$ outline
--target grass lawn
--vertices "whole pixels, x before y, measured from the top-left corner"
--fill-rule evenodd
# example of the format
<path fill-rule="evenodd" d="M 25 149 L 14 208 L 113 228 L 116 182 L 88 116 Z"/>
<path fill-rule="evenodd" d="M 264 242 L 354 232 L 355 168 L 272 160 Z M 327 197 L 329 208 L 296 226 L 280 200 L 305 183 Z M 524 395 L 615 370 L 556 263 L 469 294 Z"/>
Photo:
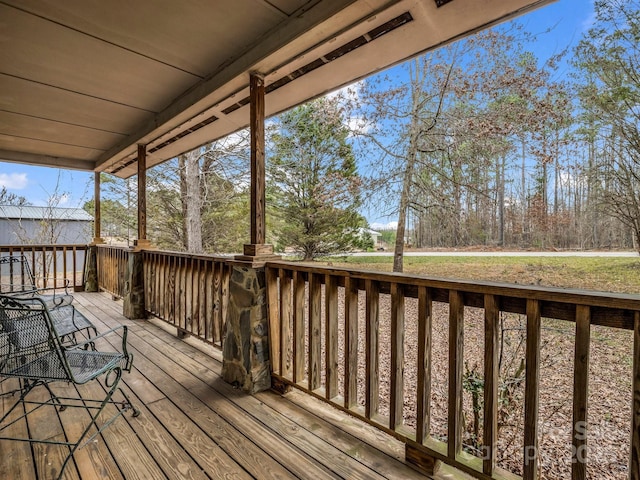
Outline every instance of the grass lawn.
<path fill-rule="evenodd" d="M 413 256 L 404 258 L 404 273 L 420 274 L 429 276 L 473 280 L 489 280 L 530 285 L 552 286 L 603 291 L 640 294 L 640 258 L 556 257 L 472 257 L 456 256 L 448 257 Z M 332 257 L 316 263 L 320 265 L 339 266 L 364 270 L 392 271 L 392 257 Z"/>

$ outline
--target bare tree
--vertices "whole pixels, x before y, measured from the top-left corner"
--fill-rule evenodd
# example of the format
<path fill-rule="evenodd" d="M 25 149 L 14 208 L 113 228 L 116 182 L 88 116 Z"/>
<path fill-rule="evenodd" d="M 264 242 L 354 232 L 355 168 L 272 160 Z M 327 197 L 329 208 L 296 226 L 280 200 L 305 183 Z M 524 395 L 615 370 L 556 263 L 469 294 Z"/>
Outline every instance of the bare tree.
<path fill-rule="evenodd" d="M 201 192 L 200 157 L 200 150 L 194 150 L 183 154 L 178 157 L 178 161 L 180 176 L 180 186 L 182 201 L 182 210 L 186 243 L 186 248 L 188 252 L 197 253 L 203 253 L 201 211 L 202 203 Z"/>
<path fill-rule="evenodd" d="M 592 109 L 598 113 L 598 131 L 604 142 L 605 149 L 600 156 L 596 166 L 599 180 L 608 187 L 601 191 L 603 204 L 607 211 L 627 226 L 632 232 L 636 250 L 640 251 L 640 138 L 638 127 L 640 120 L 640 46 L 637 40 L 640 23 L 640 3 L 636 0 L 611 0 L 610 2 L 595 2 L 596 22 L 576 49 L 576 64 L 590 81 L 581 88 L 581 97 L 585 110 Z"/>

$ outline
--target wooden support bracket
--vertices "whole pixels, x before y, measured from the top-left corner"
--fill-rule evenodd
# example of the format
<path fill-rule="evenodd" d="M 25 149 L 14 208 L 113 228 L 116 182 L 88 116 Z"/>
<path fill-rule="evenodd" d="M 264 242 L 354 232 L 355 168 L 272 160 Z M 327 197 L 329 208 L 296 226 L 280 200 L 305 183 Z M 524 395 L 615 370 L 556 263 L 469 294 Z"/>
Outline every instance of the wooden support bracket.
<path fill-rule="evenodd" d="M 431 476 L 435 475 L 441 467 L 442 462 L 424 451 L 409 444 L 405 444 L 405 461 L 410 464 L 422 473 Z"/>

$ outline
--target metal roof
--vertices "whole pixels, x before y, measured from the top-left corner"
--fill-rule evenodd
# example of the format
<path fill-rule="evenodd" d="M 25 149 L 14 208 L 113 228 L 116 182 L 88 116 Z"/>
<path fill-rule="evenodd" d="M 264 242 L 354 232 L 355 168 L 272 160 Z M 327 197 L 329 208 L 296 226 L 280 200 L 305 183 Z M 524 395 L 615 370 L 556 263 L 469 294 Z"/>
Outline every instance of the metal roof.
<path fill-rule="evenodd" d="M 149 167 L 249 125 L 249 74 L 256 73 L 265 76 L 267 117 L 411 57 L 544 4 L 552 0 L 189 0 L 2 0 L 0 8 L 0 160 L 68 168 L 110 172 L 125 178 L 137 173 L 136 156 L 137 144 L 147 145 Z"/>
<path fill-rule="evenodd" d="M 82 209 L 78 208 L 45 207 L 37 206 L 22 206 L 0 205 L 0 219 L 8 219 L 52 220 L 83 221 L 92 221 L 94 217 Z"/>

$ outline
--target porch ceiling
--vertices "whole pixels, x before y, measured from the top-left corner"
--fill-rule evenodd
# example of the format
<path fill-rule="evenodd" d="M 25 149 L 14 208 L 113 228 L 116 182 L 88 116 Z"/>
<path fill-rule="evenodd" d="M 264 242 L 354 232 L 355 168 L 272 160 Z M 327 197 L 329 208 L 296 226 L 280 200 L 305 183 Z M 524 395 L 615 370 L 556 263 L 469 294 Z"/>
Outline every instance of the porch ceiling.
<path fill-rule="evenodd" d="M 152 166 L 205 143 L 246 127 L 249 120 L 249 72 L 265 75 L 267 115 L 272 115 L 442 44 L 547 3 L 553 0 L 196 0 L 185 2 L 170 0 L 9 0 L 0 2 L 0 160 L 68 168 L 103 171 L 126 177 L 136 174 L 136 144 L 147 144 L 147 166 Z"/>

